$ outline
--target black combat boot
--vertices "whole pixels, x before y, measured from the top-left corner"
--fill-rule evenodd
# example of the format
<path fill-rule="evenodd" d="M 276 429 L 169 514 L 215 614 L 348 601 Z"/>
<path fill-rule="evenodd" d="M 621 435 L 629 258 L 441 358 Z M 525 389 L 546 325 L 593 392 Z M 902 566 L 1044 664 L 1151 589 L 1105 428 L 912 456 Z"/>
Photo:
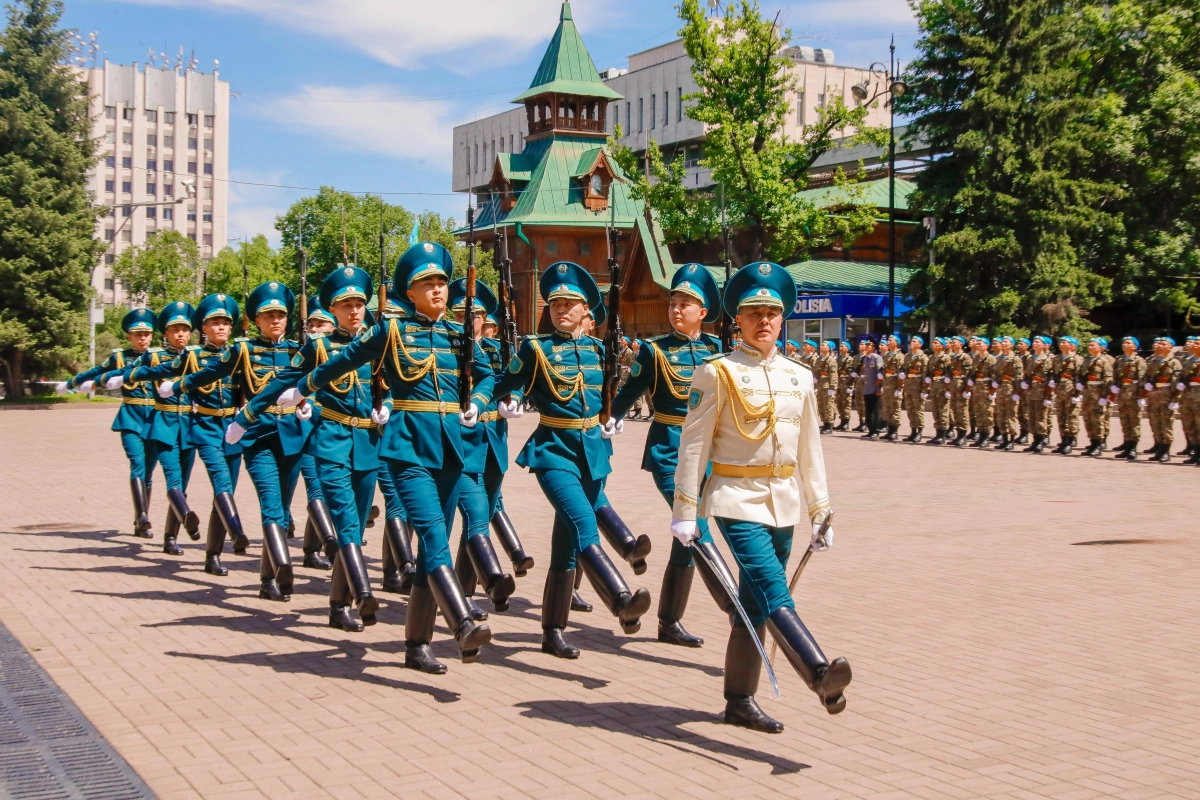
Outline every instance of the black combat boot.
<path fill-rule="evenodd" d="M 593 605 L 585 600 L 579 593 L 584 573 L 581 568 L 577 568 L 574 572 L 574 589 L 571 602 L 571 611 L 582 613 L 590 613 L 593 609 Z"/>
<path fill-rule="evenodd" d="M 756 635 L 738 621 L 731 629 L 725 656 L 724 696 L 726 700 L 724 722 L 758 731 L 777 734 L 784 730 L 783 724 L 767 716 L 755 701 L 762 665 L 762 661 L 751 637 Z M 761 642 L 766 630 L 761 626 L 756 632 Z"/>
<path fill-rule="evenodd" d="M 628 586 L 607 555 L 598 544 L 592 544 L 580 551 L 577 558 L 590 583 L 600 596 L 601 601 L 619 621 L 624 633 L 631 636 L 640 630 L 640 618 L 649 609 L 651 597 L 647 589 L 641 588 L 632 593 Z"/>
<path fill-rule="evenodd" d="M 1157 442 L 1150 447 L 1141 452 L 1144 454 L 1151 455 L 1157 455 L 1158 450 L 1158 446 Z"/>
<path fill-rule="evenodd" d="M 222 577 L 228 575 L 228 569 L 223 566 L 220 561 L 220 555 L 223 549 L 226 532 L 216 507 L 215 499 L 210 513 L 206 535 L 206 551 L 204 571 L 212 575 Z"/>
<path fill-rule="evenodd" d="M 879 438 L 879 432 L 875 429 L 869 428 L 865 428 L 866 432 L 861 438 L 871 440 L 875 440 Z"/>
<path fill-rule="evenodd" d="M 823 422 L 819 429 L 819 434 L 826 435 L 831 434 L 834 430 L 832 422 Z"/>
<path fill-rule="evenodd" d="M 405 667 L 431 674 L 445 674 L 447 667 L 435 658 L 430 645 L 436 619 L 437 607 L 432 591 L 428 585 L 413 584 L 408 602 L 405 629 Z"/>
<path fill-rule="evenodd" d="M 688 647 L 699 647 L 703 645 L 703 639 L 688 633 L 680 621 L 686 609 L 695 570 L 693 566 L 681 566 L 667 563 L 660 593 L 660 601 L 658 611 L 658 641 Z"/>
<path fill-rule="evenodd" d="M 1114 449 L 1114 457 L 1119 458 L 1123 457 L 1128 450 L 1135 444 L 1125 439 L 1120 446 Z"/>
<path fill-rule="evenodd" d="M 529 569 L 534 567 L 534 559 L 525 553 L 515 528 L 503 507 L 497 509 L 490 522 L 493 533 L 500 542 L 512 564 L 515 578 L 525 577 Z"/>
<path fill-rule="evenodd" d="M 167 515 L 164 527 L 164 540 L 162 552 L 169 555 L 176 556 L 180 556 L 184 554 L 183 550 L 177 543 L 177 539 L 180 529 L 180 522 L 173 506 L 168 506 Z"/>
<path fill-rule="evenodd" d="M 1193 446 L 1189 443 L 1184 449 L 1175 454 L 1178 457 L 1187 457 L 1192 455 L 1193 450 Z"/>
<path fill-rule="evenodd" d="M 488 613 L 475 603 L 473 599 L 477 588 L 477 580 L 476 573 L 467 551 L 466 534 L 460 538 L 456 556 L 454 560 L 454 571 L 468 605 L 470 618 L 478 622 L 488 620 Z"/>
<path fill-rule="evenodd" d="M 167 494 L 168 502 L 175 515 L 182 523 L 190 538 L 195 541 L 200 539 L 199 527 L 200 523 L 198 516 L 188 505 L 185 495 L 180 489 L 168 489 Z"/>
<path fill-rule="evenodd" d="M 943 429 L 935 429 L 935 436 L 929 440 L 927 444 L 935 446 L 944 444 L 945 440 Z"/>
<path fill-rule="evenodd" d="M 1030 432 L 1026 429 L 1022 428 L 1019 433 L 1019 435 L 1015 441 L 1015 444 L 1020 445 L 1026 445 L 1030 443 Z"/>
<path fill-rule="evenodd" d="M 837 714 L 845 708 L 846 703 L 843 691 L 852 680 L 851 668 L 845 658 L 841 657 L 829 662 L 794 610 L 783 606 L 770 615 L 767 625 L 788 660 L 809 688 L 817 694 L 829 714 Z"/>
<path fill-rule="evenodd" d="M 260 567 L 260 598 L 275 601 L 288 601 L 293 591 L 294 578 L 286 536 L 286 529 L 282 526 L 272 523 L 263 523 L 263 540 Z"/>
<path fill-rule="evenodd" d="M 997 449 L 1003 451 L 1011 451 L 1015 449 L 1015 443 L 1006 432 L 1001 435 L 1001 440 Z"/>
<path fill-rule="evenodd" d="M 219 493 L 214 499 L 214 504 L 230 540 L 233 551 L 236 555 L 243 555 L 249 543 L 241 522 L 235 503 L 233 495 L 229 493 Z"/>
<path fill-rule="evenodd" d="M 337 541 L 336 530 L 327 504 L 321 499 L 314 499 L 307 504 L 308 516 L 304 531 L 303 542 L 304 559 L 301 565 L 306 568 L 328 570 L 332 568 L 332 564 L 325 554 L 328 543 Z"/>
<path fill-rule="evenodd" d="M 376 616 L 379 606 L 377 599 L 373 596 L 361 547 L 355 543 L 340 545 L 336 560 L 340 560 L 349 589 L 349 596 L 355 604 L 363 624 L 367 626 L 374 625 L 377 620 Z"/>
<path fill-rule="evenodd" d="M 581 652 L 565 637 L 565 630 L 571 608 L 575 570 L 549 570 L 543 592 L 541 652 L 565 659 L 577 659 Z"/>
<path fill-rule="evenodd" d="M 850 430 L 850 418 L 841 418 L 839 425 L 834 428 L 835 431 L 840 432 L 846 432 Z"/>
<path fill-rule="evenodd" d="M 410 594 L 415 574 L 415 559 L 411 545 L 411 530 L 406 521 L 399 518 L 390 518 L 385 521 L 382 564 L 383 572 L 383 581 L 381 587 L 383 591 L 405 595 Z"/>
<path fill-rule="evenodd" d="M 1171 461 L 1170 446 L 1169 444 L 1163 444 L 1157 448 L 1157 453 L 1152 460 L 1162 463 L 1168 463 Z"/>
<path fill-rule="evenodd" d="M 611 506 L 604 506 L 596 510 L 597 524 L 601 533 L 622 559 L 629 563 L 636 575 L 644 574 L 647 569 L 645 558 L 651 551 L 651 539 L 645 534 L 635 537 Z"/>
<path fill-rule="evenodd" d="M 887 434 L 882 437 L 884 441 L 894 442 L 898 441 L 898 426 L 892 425 L 887 425 Z"/>
<path fill-rule="evenodd" d="M 508 611 L 509 599 L 515 591 L 515 580 L 511 575 L 504 573 L 490 537 L 484 534 L 468 537 L 466 544 L 467 553 L 476 578 L 482 585 L 497 612 Z"/>
<path fill-rule="evenodd" d="M 856 433 L 861 433 L 866 432 L 867 428 L 865 422 L 860 421 L 858 425 L 850 431 Z"/>
<path fill-rule="evenodd" d="M 979 431 L 976 435 L 974 439 L 970 444 L 969 447 L 974 448 L 978 448 L 985 447 L 987 440 L 987 435 L 986 431 Z"/>
<path fill-rule="evenodd" d="M 698 541 L 691 546 L 696 550 L 702 550 L 709 560 L 698 557 L 694 557 L 694 563 L 702 580 L 719 609 L 728 616 L 736 613 L 732 600 L 725 586 L 731 587 L 736 591 L 737 584 L 728 566 L 714 543 Z M 716 572 L 710 567 L 710 563 L 715 566 Z M 724 577 L 724 585 L 720 578 Z"/>
<path fill-rule="evenodd" d="M 980 434 L 978 448 L 982 450 L 990 449 L 991 444 L 992 442 L 990 429 L 983 429 Z"/>
<path fill-rule="evenodd" d="M 1098 455 L 1108 451 L 1108 445 L 1106 439 L 1099 439 L 1098 448 Z"/>
<path fill-rule="evenodd" d="M 1036 454 L 1041 454 L 1046 446 L 1048 437 L 1044 435 L 1035 435 L 1033 443 L 1029 449 L 1032 452 Z"/>
<path fill-rule="evenodd" d="M 478 660 L 480 648 L 490 642 L 492 635 L 489 627 L 470 618 L 470 609 L 454 571 L 448 566 L 443 565 L 436 568 L 428 573 L 430 589 L 447 625 L 452 632 L 458 645 L 463 663 L 470 663 Z"/>
<path fill-rule="evenodd" d="M 999 442 L 1002 436 L 1002 432 L 1000 429 L 996 429 L 991 431 L 991 435 L 989 441 L 994 444 Z"/>
<path fill-rule="evenodd" d="M 977 430 L 973 424 L 967 434 L 967 439 L 972 441 L 976 440 L 977 436 Z"/>
<path fill-rule="evenodd" d="M 1090 446 L 1083 454 L 1094 457 L 1098 457 L 1102 455 L 1104 451 L 1103 444 L 1098 440 L 1091 440 Z"/>
<path fill-rule="evenodd" d="M 904 437 L 903 441 L 907 443 L 915 443 L 917 435 L 917 431 L 913 428 L 908 436 Z"/>
<path fill-rule="evenodd" d="M 1063 455 L 1069 455 L 1071 454 L 1076 443 L 1076 437 L 1072 435 L 1064 437 L 1060 452 Z"/>
<path fill-rule="evenodd" d="M 341 629 L 348 632 L 363 632 L 364 624 L 353 617 L 350 611 L 351 604 L 355 601 L 350 587 L 340 553 L 335 556 L 330 584 L 329 615 L 329 627 Z"/>
<path fill-rule="evenodd" d="M 149 514 L 149 507 L 148 490 L 145 483 L 142 479 L 131 479 L 130 486 L 135 513 L 134 528 L 134 536 L 141 538 L 149 538 L 153 537 L 152 526 Z"/>
<path fill-rule="evenodd" d="M 1200 447 L 1194 447 L 1192 450 L 1192 455 L 1186 460 L 1183 463 L 1187 465 L 1196 465 L 1200 464 Z"/>
<path fill-rule="evenodd" d="M 960 448 L 968 446 L 969 439 L 968 438 L 967 431 L 963 429 L 956 429 L 957 434 L 952 443 L 955 446 Z"/>
<path fill-rule="evenodd" d="M 920 443 L 923 439 L 923 432 L 920 430 L 915 430 L 909 440 L 915 443 Z"/>
<path fill-rule="evenodd" d="M 1138 444 L 1138 440 L 1134 440 L 1129 443 L 1129 446 L 1124 453 L 1118 455 L 1119 458 L 1122 458 L 1128 461 L 1136 461 L 1138 456 L 1137 446 Z"/>

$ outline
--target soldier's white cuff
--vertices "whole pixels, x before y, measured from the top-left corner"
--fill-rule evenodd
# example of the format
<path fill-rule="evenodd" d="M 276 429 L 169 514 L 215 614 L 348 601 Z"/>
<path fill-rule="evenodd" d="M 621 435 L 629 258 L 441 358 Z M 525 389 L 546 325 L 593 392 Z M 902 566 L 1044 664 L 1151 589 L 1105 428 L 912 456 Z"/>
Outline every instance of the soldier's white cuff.
<path fill-rule="evenodd" d="M 808 505 L 808 512 L 810 519 L 815 522 L 819 519 L 823 521 L 824 514 L 830 510 L 831 506 L 829 498 L 826 496 L 813 502 Z"/>
<path fill-rule="evenodd" d="M 679 486 L 677 486 L 674 494 L 673 513 L 674 518 L 684 520 L 693 520 L 697 518 L 698 512 L 698 499 L 695 495 Z"/>

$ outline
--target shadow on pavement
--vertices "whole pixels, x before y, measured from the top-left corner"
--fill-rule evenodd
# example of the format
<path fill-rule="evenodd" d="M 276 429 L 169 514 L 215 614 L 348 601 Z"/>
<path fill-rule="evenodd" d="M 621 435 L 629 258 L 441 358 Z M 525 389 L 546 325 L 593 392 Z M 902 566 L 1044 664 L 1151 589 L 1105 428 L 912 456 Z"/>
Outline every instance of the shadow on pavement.
<path fill-rule="evenodd" d="M 693 722 L 720 724 L 716 715 L 688 709 L 639 703 L 605 702 L 592 703 L 564 700 L 520 702 L 516 707 L 526 709 L 521 715 L 529 718 L 554 721 L 577 727 L 591 727 L 653 741 L 692 755 L 698 756 L 738 771 L 738 766 L 720 756 L 725 756 L 747 761 L 771 764 L 773 774 L 792 774 L 811 766 L 766 752 L 710 738 L 681 726 Z"/>

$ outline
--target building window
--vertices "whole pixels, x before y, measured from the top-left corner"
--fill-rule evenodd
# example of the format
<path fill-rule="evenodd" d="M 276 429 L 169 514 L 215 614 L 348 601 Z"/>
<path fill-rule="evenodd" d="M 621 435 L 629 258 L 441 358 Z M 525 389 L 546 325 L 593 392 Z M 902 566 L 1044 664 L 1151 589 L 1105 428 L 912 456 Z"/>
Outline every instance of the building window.
<path fill-rule="evenodd" d="M 166 207 L 163 209 L 162 218 L 165 220 L 173 220 L 173 213 L 174 209 L 170 207 Z"/>
<path fill-rule="evenodd" d="M 624 132 L 627 137 L 632 131 L 632 114 L 631 109 L 632 107 L 631 102 L 626 102 L 626 120 L 627 130 Z"/>
<path fill-rule="evenodd" d="M 196 221 L 196 210 L 187 210 L 187 221 L 192 222 Z"/>
<path fill-rule="evenodd" d="M 163 170 L 166 172 L 174 172 L 173 160 L 168 159 L 163 161 Z"/>
<path fill-rule="evenodd" d="M 514 139 L 512 135 L 510 133 L 509 140 L 509 153 L 513 152 L 514 144 Z"/>
<path fill-rule="evenodd" d="M 168 135 L 164 137 L 164 147 L 170 148 L 174 148 L 174 136 Z"/>
<path fill-rule="evenodd" d="M 204 122 L 204 126 L 211 129 L 214 125 L 214 115 L 205 115 Z"/>
<path fill-rule="evenodd" d="M 203 236 L 203 244 L 210 247 L 213 243 L 213 234 L 209 233 L 205 233 Z"/>
<path fill-rule="evenodd" d="M 146 194 L 152 196 L 157 194 L 157 185 L 153 183 L 146 183 Z"/>
<path fill-rule="evenodd" d="M 129 205 L 124 205 L 126 206 L 122 206 L 122 217 L 130 217 L 132 214 L 133 207 Z"/>
<path fill-rule="evenodd" d="M 116 119 L 117 115 L 117 110 L 115 106 L 105 106 L 104 110 L 105 118 L 110 119 Z"/>
<path fill-rule="evenodd" d="M 133 136 L 131 132 L 122 132 L 122 144 L 133 144 Z"/>
<path fill-rule="evenodd" d="M 189 150 L 197 150 L 198 139 L 194 137 L 189 137 L 187 146 Z"/>
<path fill-rule="evenodd" d="M 558 250 L 558 245 L 557 241 L 553 240 L 548 240 L 545 244 L 547 254 L 557 254 Z"/>
<path fill-rule="evenodd" d="M 157 146 L 157 134 L 148 134 L 147 137 L 147 142 L 146 142 L 148 146 Z"/>
<path fill-rule="evenodd" d="M 213 175 L 213 164 L 210 162 L 206 162 L 204 165 L 204 174 L 209 175 Z"/>
<path fill-rule="evenodd" d="M 189 113 L 186 116 L 186 121 L 188 125 L 197 125 L 198 116 L 197 114 Z"/>
<path fill-rule="evenodd" d="M 805 96 L 803 92 L 799 92 L 797 95 L 797 116 L 796 120 L 798 125 L 805 125 L 805 115 L 804 100 Z"/>
<path fill-rule="evenodd" d="M 591 242 L 587 241 L 578 241 L 579 256 L 591 256 Z"/>
<path fill-rule="evenodd" d="M 213 140 L 210 138 L 204 138 L 204 148 L 207 152 L 213 150 Z"/>
<path fill-rule="evenodd" d="M 640 132 L 644 130 L 644 98 L 639 98 L 638 103 L 638 115 L 637 130 Z"/>
<path fill-rule="evenodd" d="M 205 186 L 203 190 L 203 197 L 206 199 L 212 199 L 213 195 L 213 188 L 210 184 L 210 186 Z"/>
<path fill-rule="evenodd" d="M 132 181 L 122 181 L 122 192 L 127 194 L 132 192 Z"/>
<path fill-rule="evenodd" d="M 105 240 L 111 242 L 114 238 L 114 230 L 110 228 L 105 229 Z"/>
<path fill-rule="evenodd" d="M 614 103 L 613 115 L 614 129 L 620 124 L 620 110 L 619 103 Z"/>
<path fill-rule="evenodd" d="M 825 109 L 825 94 L 817 94 L 817 100 L 816 107 L 819 109 Z"/>
<path fill-rule="evenodd" d="M 115 181 L 111 180 L 105 180 L 105 191 L 109 193 L 115 192 Z"/>
<path fill-rule="evenodd" d="M 146 217 L 149 219 L 157 219 L 157 207 L 146 207 Z"/>
<path fill-rule="evenodd" d="M 122 232 L 121 240 L 125 242 L 130 242 L 132 238 L 132 231 L 127 229 Z"/>
<path fill-rule="evenodd" d="M 115 131 L 109 131 L 105 133 L 104 142 L 110 144 L 115 143 Z"/>
<path fill-rule="evenodd" d="M 189 233 L 188 232 L 187 237 L 194 242 L 196 241 L 196 235 L 193 231 L 193 233 Z M 193 115 L 188 115 L 191 116 Z"/>
<path fill-rule="evenodd" d="M 167 111 L 169 112 L 164 112 L 164 120 L 165 124 L 174 124 L 175 120 L 175 112 Z"/>
<path fill-rule="evenodd" d="M 124 108 L 123 111 L 123 116 L 122 114 L 124 120 L 132 121 L 134 118 L 134 108 Z"/>
<path fill-rule="evenodd" d="M 148 108 L 145 112 L 145 117 L 147 122 L 152 123 L 157 123 L 157 119 L 158 115 L 156 110 L 149 110 Z"/>
<path fill-rule="evenodd" d="M 466 174 L 469 180 L 471 172 L 471 150 L 468 145 L 465 149 L 465 156 Z"/>
<path fill-rule="evenodd" d="M 132 168 L 132 157 L 128 156 L 122 158 L 122 168 Z"/>
<path fill-rule="evenodd" d="M 656 129 L 657 122 L 656 109 L 656 105 L 657 93 L 650 96 L 650 129 L 652 130 Z"/>
<path fill-rule="evenodd" d="M 213 220 L 213 213 L 210 209 L 209 211 L 204 211 L 202 215 L 203 222 L 211 223 Z"/>
<path fill-rule="evenodd" d="M 173 196 L 173 184 L 163 184 L 163 192 L 164 196 L 169 197 Z"/>
<path fill-rule="evenodd" d="M 105 166 L 109 168 L 115 168 L 115 156 L 109 155 L 105 157 Z"/>
<path fill-rule="evenodd" d="M 107 264 L 113 264 L 115 261 L 115 255 L 111 253 L 105 254 L 104 263 Z M 105 289 L 111 289 L 113 281 L 112 279 L 105 279 Z"/>
<path fill-rule="evenodd" d="M 477 143 L 474 147 L 474 172 L 478 172 L 480 164 L 479 153 L 479 146 Z"/>
<path fill-rule="evenodd" d="M 664 126 L 669 125 L 669 90 L 664 92 L 664 116 L 663 120 Z"/>
<path fill-rule="evenodd" d="M 147 165 L 146 169 L 152 172 L 157 170 L 157 160 L 147 159 Z"/>
<path fill-rule="evenodd" d="M 682 102 L 683 96 L 682 87 L 677 87 L 677 113 L 676 117 L 677 123 L 681 122 L 684 116 Z"/>
<path fill-rule="evenodd" d="M 197 162 L 193 161 L 189 161 L 187 169 L 188 173 L 193 174 L 197 174 Z"/>

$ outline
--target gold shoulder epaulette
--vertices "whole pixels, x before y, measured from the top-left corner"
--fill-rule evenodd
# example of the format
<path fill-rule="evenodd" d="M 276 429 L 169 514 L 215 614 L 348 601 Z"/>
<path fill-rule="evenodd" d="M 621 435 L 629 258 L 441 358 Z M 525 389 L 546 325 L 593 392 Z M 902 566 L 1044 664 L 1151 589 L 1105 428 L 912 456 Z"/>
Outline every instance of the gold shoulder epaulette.
<path fill-rule="evenodd" d="M 308 339 L 321 339 L 326 338 L 327 334 L 322 332 L 317 332 L 308 334 Z"/>
<path fill-rule="evenodd" d="M 727 353 L 715 353 L 702 359 L 705 363 L 718 360 L 728 355 Z"/>
<path fill-rule="evenodd" d="M 237 342 L 249 342 L 251 338 L 247 337 L 237 337 L 232 341 Z"/>

